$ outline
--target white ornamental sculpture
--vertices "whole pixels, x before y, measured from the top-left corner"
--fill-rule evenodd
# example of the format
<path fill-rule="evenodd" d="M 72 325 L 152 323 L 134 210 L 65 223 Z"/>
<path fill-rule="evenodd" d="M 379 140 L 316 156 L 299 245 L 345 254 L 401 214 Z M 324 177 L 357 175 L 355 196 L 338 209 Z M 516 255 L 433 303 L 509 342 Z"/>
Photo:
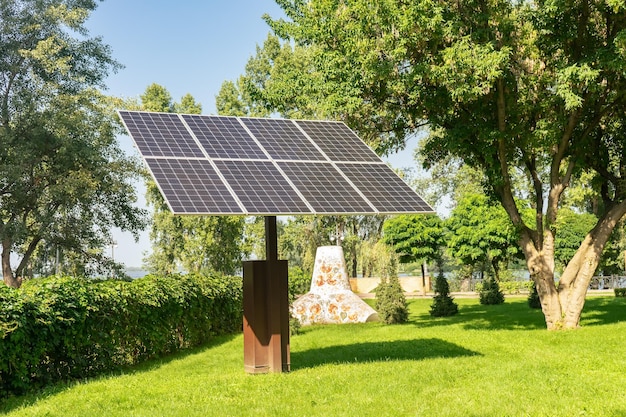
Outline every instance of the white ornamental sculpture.
<path fill-rule="evenodd" d="M 342 248 L 338 246 L 323 246 L 317 248 L 310 292 L 295 300 L 292 307 L 292 315 L 299 320 L 302 325 L 329 323 L 359 323 L 379 320 L 378 314 L 351 290 Z"/>

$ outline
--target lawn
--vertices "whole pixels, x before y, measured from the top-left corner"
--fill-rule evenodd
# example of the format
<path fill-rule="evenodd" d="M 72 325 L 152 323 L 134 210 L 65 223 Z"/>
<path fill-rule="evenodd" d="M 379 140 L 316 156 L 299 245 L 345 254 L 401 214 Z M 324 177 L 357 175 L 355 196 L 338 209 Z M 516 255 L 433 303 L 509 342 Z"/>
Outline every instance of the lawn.
<path fill-rule="evenodd" d="M 248 375 L 243 372 L 243 340 L 241 335 L 219 338 L 201 348 L 149 363 L 119 374 L 82 382 L 55 386 L 39 393 L 5 400 L 0 409 L 9 416 L 393 416 L 626 416 L 626 299 L 609 297 L 591 297 L 587 301 L 580 330 L 561 332 L 546 332 L 540 311 L 528 309 L 524 298 L 509 298 L 503 306 L 481 306 L 476 299 L 459 299 L 460 315 L 450 318 L 431 319 L 428 313 L 430 300 L 410 300 L 410 324 L 389 326 L 376 323 L 309 327 L 291 339 L 292 372 L 288 374 Z"/>

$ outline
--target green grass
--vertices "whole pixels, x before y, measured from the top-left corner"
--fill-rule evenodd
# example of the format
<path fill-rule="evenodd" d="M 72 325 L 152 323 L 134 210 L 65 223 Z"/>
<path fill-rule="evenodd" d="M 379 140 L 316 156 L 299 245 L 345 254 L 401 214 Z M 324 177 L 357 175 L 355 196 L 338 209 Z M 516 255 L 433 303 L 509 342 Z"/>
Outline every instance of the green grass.
<path fill-rule="evenodd" d="M 377 323 L 354 325 L 309 327 L 291 340 L 292 372 L 288 374 L 246 375 L 243 369 L 243 341 L 241 335 L 219 338 L 203 348 L 148 363 L 121 374 L 83 382 L 55 386 L 38 393 L 6 400 L 0 409 L 11 416 L 409 416 L 626 416 L 626 298 L 599 297 L 588 299 L 582 321 L 583 328 L 575 331 L 549 332 L 545 330 L 541 311 L 529 310 L 524 299 L 508 299 L 504 305 L 482 306 L 474 299 L 459 299 L 460 315 L 449 318 L 431 319 L 428 313 L 430 300 L 410 300 L 410 324 L 388 326 Z"/>

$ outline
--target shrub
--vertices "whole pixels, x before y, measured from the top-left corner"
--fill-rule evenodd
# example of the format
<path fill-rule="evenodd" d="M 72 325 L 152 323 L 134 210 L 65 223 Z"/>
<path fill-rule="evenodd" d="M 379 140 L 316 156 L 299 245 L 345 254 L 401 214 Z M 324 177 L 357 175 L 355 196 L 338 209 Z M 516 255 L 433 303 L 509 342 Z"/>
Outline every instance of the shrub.
<path fill-rule="evenodd" d="M 530 281 L 531 283 L 531 290 L 528 296 L 528 304 L 530 308 L 541 308 L 541 304 L 537 289 L 535 284 L 534 281 Z"/>
<path fill-rule="evenodd" d="M 380 318 L 384 323 L 388 324 L 405 323 L 408 319 L 408 309 L 406 299 L 397 276 L 393 276 L 388 278 L 382 278 L 380 283 L 376 289 L 376 301 L 375 308 Z"/>
<path fill-rule="evenodd" d="M 242 324 L 242 283 L 239 277 L 176 275 L 165 277 L 149 276 L 130 282 L 114 280 L 98 281 L 65 277 L 55 277 L 28 281 L 19 290 L 0 286 L 0 397 L 22 392 L 28 388 L 40 386 L 56 381 L 84 377 L 111 370 L 206 342 L 213 335 L 240 331 Z"/>
<path fill-rule="evenodd" d="M 518 294 L 532 291 L 532 286 L 533 282 L 530 280 L 525 281 L 513 281 L 499 282 L 498 285 L 501 291 L 505 294 Z M 475 292 L 481 292 L 483 288 L 484 283 L 476 283 L 475 288 Z"/>
<path fill-rule="evenodd" d="M 288 280 L 290 303 L 299 296 L 305 294 L 310 290 L 311 284 L 311 274 L 304 273 L 303 269 L 298 266 L 289 267 L 288 276 Z"/>
<path fill-rule="evenodd" d="M 614 292 L 616 297 L 626 297 L 626 288 L 614 288 Z"/>
<path fill-rule="evenodd" d="M 453 297 L 450 296 L 449 284 L 441 271 L 440 270 L 435 282 L 435 295 L 433 298 L 433 302 L 430 309 L 430 315 L 436 317 L 452 316 L 458 313 L 458 305 L 453 301 Z"/>
<path fill-rule="evenodd" d="M 504 301 L 504 295 L 500 289 L 497 281 L 493 278 L 487 278 L 483 283 L 482 289 L 479 293 L 480 303 L 484 305 L 489 305 L 502 304 Z"/>

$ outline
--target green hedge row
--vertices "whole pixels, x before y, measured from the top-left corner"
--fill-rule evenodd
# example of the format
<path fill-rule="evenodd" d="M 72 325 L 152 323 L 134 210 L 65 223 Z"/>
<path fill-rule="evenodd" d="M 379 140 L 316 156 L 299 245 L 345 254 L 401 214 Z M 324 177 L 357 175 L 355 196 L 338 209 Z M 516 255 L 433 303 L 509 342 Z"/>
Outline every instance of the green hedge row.
<path fill-rule="evenodd" d="M 66 379 L 82 378 L 204 343 L 214 335 L 240 331 L 242 326 L 242 279 L 237 277 L 177 275 L 165 277 L 149 276 L 130 282 L 115 280 L 101 281 L 64 277 L 37 279 L 26 282 L 19 290 L 0 285 L 0 397 L 21 393 L 27 389 Z"/>
<path fill-rule="evenodd" d="M 498 283 L 501 292 L 508 294 L 515 294 L 526 293 L 532 291 L 533 282 L 529 280 L 527 281 L 503 281 Z M 483 286 L 483 282 L 475 284 L 475 291 L 481 293 Z"/>
<path fill-rule="evenodd" d="M 614 288 L 614 293 L 616 297 L 626 297 L 626 288 Z"/>

